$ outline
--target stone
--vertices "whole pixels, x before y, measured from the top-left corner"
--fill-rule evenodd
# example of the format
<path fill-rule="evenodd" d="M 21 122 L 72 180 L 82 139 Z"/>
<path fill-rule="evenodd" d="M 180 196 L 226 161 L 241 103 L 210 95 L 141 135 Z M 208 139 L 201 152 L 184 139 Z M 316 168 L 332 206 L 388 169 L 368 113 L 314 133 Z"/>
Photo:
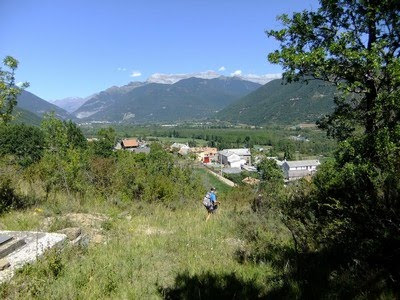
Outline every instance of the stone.
<path fill-rule="evenodd" d="M 80 227 L 68 227 L 70 228 L 66 228 L 56 231 L 59 233 L 65 234 L 70 242 L 71 241 L 72 241 L 79 237 L 81 235 L 82 231 Z"/>
<path fill-rule="evenodd" d="M 104 242 L 104 236 L 100 234 L 96 234 L 92 237 L 91 241 L 94 243 L 99 244 Z"/>
<path fill-rule="evenodd" d="M 0 271 L 2 271 L 10 267 L 10 262 L 6 259 L 2 258 L 1 260 L 0 258 Z"/>
<path fill-rule="evenodd" d="M 103 222 L 109 219 L 107 216 L 100 214 L 77 213 L 69 213 L 64 216 L 68 219 L 68 220 L 75 224 L 79 225 L 79 226 L 84 228 L 89 227 L 101 227 L 102 222 Z"/>

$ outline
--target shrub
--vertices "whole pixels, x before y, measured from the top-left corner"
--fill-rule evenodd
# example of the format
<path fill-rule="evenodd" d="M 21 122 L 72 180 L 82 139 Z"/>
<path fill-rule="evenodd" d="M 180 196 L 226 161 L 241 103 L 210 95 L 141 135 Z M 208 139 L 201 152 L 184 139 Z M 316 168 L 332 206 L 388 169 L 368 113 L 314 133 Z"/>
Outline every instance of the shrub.
<path fill-rule="evenodd" d="M 20 208 L 24 206 L 24 202 L 22 198 L 16 194 L 14 189 L 12 186 L 12 182 L 10 178 L 0 177 L 0 214 L 4 213 L 5 212 L 10 209 L 15 209 Z"/>

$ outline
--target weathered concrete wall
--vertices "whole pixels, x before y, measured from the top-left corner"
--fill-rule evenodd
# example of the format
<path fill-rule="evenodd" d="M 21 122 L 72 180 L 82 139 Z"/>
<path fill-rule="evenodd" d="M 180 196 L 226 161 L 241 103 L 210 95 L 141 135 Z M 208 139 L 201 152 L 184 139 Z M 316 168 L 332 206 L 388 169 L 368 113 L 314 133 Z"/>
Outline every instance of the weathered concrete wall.
<path fill-rule="evenodd" d="M 233 187 L 237 185 L 236 184 L 230 180 L 218 174 L 211 170 L 207 167 L 205 165 L 205 170 L 209 171 L 208 172 L 216 177 L 222 182 L 228 185 L 229 186 Z"/>

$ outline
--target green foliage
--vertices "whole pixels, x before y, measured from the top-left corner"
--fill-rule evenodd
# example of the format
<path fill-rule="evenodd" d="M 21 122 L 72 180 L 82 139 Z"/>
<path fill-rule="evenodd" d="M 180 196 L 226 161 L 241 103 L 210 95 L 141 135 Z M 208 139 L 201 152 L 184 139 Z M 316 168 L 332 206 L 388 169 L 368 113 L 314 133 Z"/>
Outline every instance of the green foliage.
<path fill-rule="evenodd" d="M 96 110 L 96 113 L 83 119 L 86 120 L 99 120 L 116 121 L 126 123 L 144 123 L 177 122 L 202 118 L 206 118 L 214 115 L 216 111 L 235 101 L 241 97 L 258 88 L 260 84 L 243 80 L 236 77 L 220 79 L 221 78 L 208 79 L 194 78 L 183 79 L 173 84 L 145 84 L 134 82 L 120 88 L 113 88 L 94 96 L 81 106 L 75 113 L 91 110 Z M 111 105 L 106 109 L 99 103 L 110 103 Z M 135 112 L 134 118 L 129 118 L 128 111 Z"/>
<path fill-rule="evenodd" d="M 22 89 L 27 87 L 30 85 L 27 83 L 23 83 L 21 87 L 18 87 L 15 83 L 15 71 L 18 67 L 19 62 L 11 56 L 6 56 L 3 61 L 4 68 L 0 67 L 0 125 L 4 123 L 10 122 L 13 118 L 13 109 L 17 103 L 17 99 L 18 95 L 22 92 Z"/>
<path fill-rule="evenodd" d="M 284 28 L 278 31 L 272 30 L 267 32 L 281 43 L 281 49 L 269 54 L 269 61 L 281 64 L 285 69 L 284 77 L 290 82 L 306 76 L 306 80 L 310 78 L 316 78 L 335 84 L 342 93 L 336 97 L 336 107 L 334 112 L 320 123 L 323 128 L 327 129 L 329 134 L 342 141 L 354 135 L 357 126 L 363 126 L 365 135 L 366 145 L 361 154 L 367 159 L 380 160 L 376 152 L 379 142 L 378 137 L 382 131 L 394 132 L 400 118 L 400 104 L 398 100 L 400 93 L 400 80 L 398 52 L 400 48 L 398 41 L 399 35 L 400 19 L 399 15 L 400 7 L 399 1 L 369 2 L 341 0 L 343 1 L 321 1 L 321 7 L 315 12 L 306 11 L 294 14 L 291 18 L 287 15 L 281 16 Z M 388 135 L 389 142 L 396 142 L 396 135 Z"/>
<path fill-rule="evenodd" d="M 10 124 L 8 125 L 0 125 L 0 156 L 9 155 L 13 155 L 21 166 L 27 166 L 40 160 L 43 154 L 44 144 L 44 137 L 42 132 L 39 128 L 25 125 L 23 124 Z"/>
<path fill-rule="evenodd" d="M 32 112 L 29 111 L 25 109 L 23 109 L 18 106 L 16 107 L 15 108 L 13 114 L 15 118 L 12 122 L 13 123 L 21 123 L 29 125 L 40 126 L 41 122 L 41 118 Z"/>
<path fill-rule="evenodd" d="M 301 123 L 314 123 L 319 119 L 328 113 L 332 112 L 334 104 L 335 87 L 322 81 L 314 81 L 307 84 L 298 82 L 285 85 L 281 78 L 270 82 L 221 110 L 216 117 L 221 120 L 228 121 L 234 123 L 241 123 L 255 125 L 262 125 L 267 124 L 280 125 L 289 124 L 293 125 Z"/>
<path fill-rule="evenodd" d="M 1 214 L 10 209 L 14 209 L 18 208 L 22 206 L 22 202 L 19 196 L 17 196 L 13 187 L 12 186 L 11 179 L 2 177 L 0 180 L 0 214 Z"/>
<path fill-rule="evenodd" d="M 49 151 L 61 155 L 65 153 L 68 149 L 83 149 L 87 147 L 86 140 L 81 131 L 76 124 L 70 121 L 63 121 L 55 117 L 54 113 L 50 113 L 45 115 L 41 124 L 41 127 L 44 133 L 46 146 Z"/>
<path fill-rule="evenodd" d="M 291 147 L 288 145 L 285 147 L 284 156 L 283 158 L 286 160 L 293 160 L 293 156 Z"/>
<path fill-rule="evenodd" d="M 284 77 L 289 82 L 299 80 L 305 76 L 307 80 L 318 79 L 335 84 L 341 93 L 335 99 L 336 107 L 333 113 L 322 120 L 319 125 L 340 142 L 335 160 L 322 166 L 312 183 L 303 183 L 294 187 L 292 194 L 282 206 L 287 226 L 291 231 L 297 249 L 297 278 L 305 290 L 315 286 L 322 286 L 317 297 L 332 296 L 332 289 L 340 299 L 359 296 L 375 298 L 385 290 L 397 291 L 400 280 L 400 269 L 395 258 L 400 251 L 400 240 L 397 233 L 400 229 L 400 184 L 398 175 L 400 170 L 400 141 L 399 137 L 400 119 L 400 56 L 400 3 L 396 1 L 321 1 L 321 6 L 317 11 L 296 13 L 291 17 L 284 15 L 280 17 L 284 27 L 280 30 L 267 32 L 281 43 L 281 49 L 269 54 L 269 61 L 283 65 L 285 70 Z M 318 268 L 320 276 L 314 276 Z"/>
<path fill-rule="evenodd" d="M 261 159 L 263 160 L 257 165 L 257 169 L 260 174 L 261 174 L 261 178 L 263 181 L 267 181 L 271 182 L 271 181 L 275 182 L 279 182 L 283 183 L 283 174 L 281 169 L 277 164 L 275 160 L 266 158 Z"/>
<path fill-rule="evenodd" d="M 108 157 L 112 156 L 116 140 L 116 135 L 115 130 L 111 127 L 107 128 L 102 128 L 97 132 L 98 140 L 93 142 L 92 145 L 93 153 L 96 155 L 104 157 Z"/>
<path fill-rule="evenodd" d="M 220 149 L 229 148 L 237 148 L 255 145 L 261 145 L 272 146 L 273 156 L 278 156 L 279 152 L 284 152 L 287 146 L 291 147 L 293 151 L 297 151 L 305 156 L 322 155 L 327 156 L 331 156 L 336 146 L 336 142 L 332 139 L 327 137 L 324 132 L 315 128 L 297 128 L 295 132 L 293 128 L 277 126 L 271 126 L 264 128 L 248 128 L 250 127 L 237 128 L 222 126 L 191 126 L 185 125 L 177 127 L 173 129 L 160 126 L 126 126 L 116 125 L 114 127 L 119 138 L 127 136 L 147 136 L 147 141 L 157 141 L 167 143 L 171 143 L 175 142 L 186 143 L 194 139 L 198 145 L 206 145 Z M 305 142 L 292 140 L 288 137 L 299 134 L 306 137 L 311 141 Z M 89 128 L 82 126 L 82 130 L 89 136 L 95 135 L 98 129 L 96 128 Z M 170 136 L 179 136 L 179 138 L 174 138 Z"/>

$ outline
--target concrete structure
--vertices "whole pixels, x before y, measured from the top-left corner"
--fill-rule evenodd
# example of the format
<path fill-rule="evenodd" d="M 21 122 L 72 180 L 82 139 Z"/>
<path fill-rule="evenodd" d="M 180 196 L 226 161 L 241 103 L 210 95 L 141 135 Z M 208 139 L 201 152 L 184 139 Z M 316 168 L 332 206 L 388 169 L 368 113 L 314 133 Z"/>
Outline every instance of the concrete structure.
<path fill-rule="evenodd" d="M 1 260 L 2 269 L 0 272 L 0 283 L 10 280 L 15 273 L 15 271 L 27 263 L 33 262 L 39 257 L 41 257 L 47 249 L 54 247 L 65 241 L 67 237 L 66 234 L 37 232 L 0 231 L 1 234 L 12 238 L 10 239 L 6 239 L 0 246 L 2 251 L 0 256 Z"/>
<path fill-rule="evenodd" d="M 285 180 L 290 181 L 299 179 L 304 177 L 307 176 L 313 175 L 317 170 L 317 168 L 320 164 L 319 160 L 303 160 L 299 161 L 284 161 L 281 167 L 283 171 Z"/>
<path fill-rule="evenodd" d="M 253 166 L 246 165 L 242 165 L 242 169 L 249 172 L 257 172 L 257 168 Z"/>
<path fill-rule="evenodd" d="M 230 180 L 218 174 L 206 167 L 205 170 L 214 176 L 222 182 L 228 185 L 228 186 L 232 187 L 236 186 L 236 184 Z"/>
<path fill-rule="evenodd" d="M 239 168 L 232 167 L 230 168 L 224 168 L 222 169 L 222 173 L 229 174 L 239 174 L 243 171 Z"/>

